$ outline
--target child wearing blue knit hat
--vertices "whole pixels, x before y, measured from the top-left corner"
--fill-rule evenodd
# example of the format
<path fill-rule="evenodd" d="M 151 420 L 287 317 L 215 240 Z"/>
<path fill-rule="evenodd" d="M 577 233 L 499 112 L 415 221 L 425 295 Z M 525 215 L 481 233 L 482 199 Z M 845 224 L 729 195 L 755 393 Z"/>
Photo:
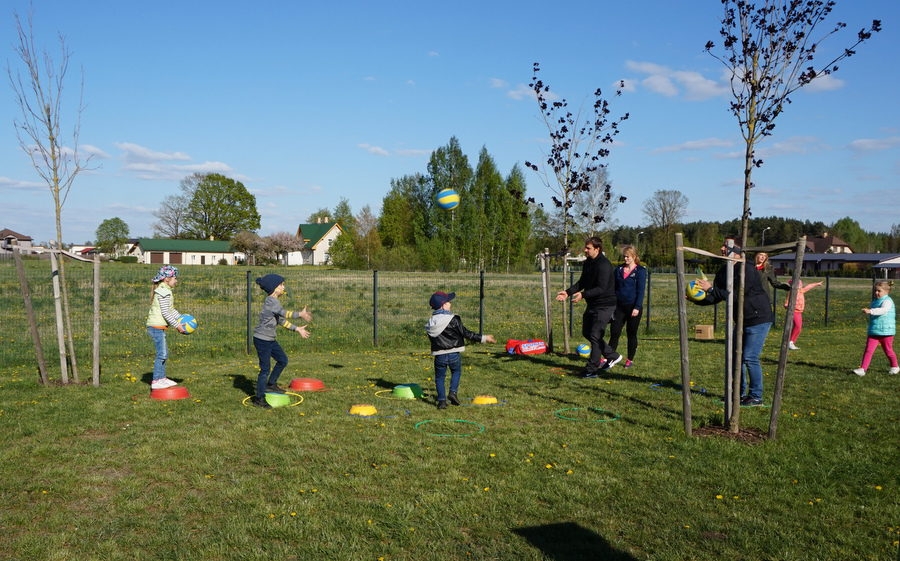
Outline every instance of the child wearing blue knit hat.
<path fill-rule="evenodd" d="M 259 318 L 259 322 L 253 333 L 253 342 L 258 355 L 259 365 L 256 394 L 252 401 L 254 405 L 266 409 L 271 407 L 265 399 L 266 392 L 285 393 L 276 383 L 279 377 L 288 364 L 288 357 L 276 339 L 276 328 L 280 326 L 297 333 L 305 339 L 311 336 L 306 326 L 295 326 L 288 320 L 299 318 L 307 322 L 312 322 L 312 315 L 305 307 L 299 311 L 286 310 L 278 300 L 286 291 L 283 277 L 273 273 L 256 279 L 256 283 L 267 293 Z M 275 367 L 271 368 L 271 359 L 275 359 Z"/>

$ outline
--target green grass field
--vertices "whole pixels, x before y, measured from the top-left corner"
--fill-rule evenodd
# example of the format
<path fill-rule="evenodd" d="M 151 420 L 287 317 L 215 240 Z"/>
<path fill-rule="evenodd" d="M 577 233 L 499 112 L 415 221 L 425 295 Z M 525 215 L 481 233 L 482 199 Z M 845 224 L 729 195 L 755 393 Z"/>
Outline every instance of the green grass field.
<path fill-rule="evenodd" d="M 527 357 L 507 355 L 502 344 L 469 346 L 465 354 L 460 406 L 439 412 L 433 405 L 432 365 L 420 327 L 428 313 L 423 299 L 432 289 L 461 287 L 457 312 L 477 327 L 477 281 L 435 275 L 399 280 L 385 278 L 380 300 L 398 319 L 382 328 L 389 343 L 374 347 L 354 299 L 366 301 L 372 277 L 342 278 L 343 273 L 297 272 L 296 298 L 318 315 L 312 340 L 279 336 L 292 360 L 282 383 L 304 376 L 323 380 L 325 392 L 296 392 L 292 405 L 267 411 L 245 405 L 256 376 L 255 356 L 244 353 L 239 328 L 214 327 L 209 315 L 227 316 L 222 299 L 239 300 L 243 289 L 224 283 L 214 289 L 237 295 L 198 297 L 192 292 L 224 271 L 187 268 L 175 303 L 206 321 L 191 337 L 170 335 L 173 349 L 167 372 L 190 390 L 189 400 L 150 400 L 148 384 L 153 349 L 141 327 L 148 282 L 117 279 L 106 293 L 126 318 L 104 332 L 101 384 L 39 385 L 25 335 L 19 328 L 22 312 L 8 271 L 0 269 L 5 330 L 0 376 L 0 494 L 0 560 L 251 560 L 262 559 L 383 560 L 709 560 L 722 558 L 764 560 L 896 560 L 900 535 L 898 427 L 898 376 L 890 376 L 882 353 L 864 379 L 851 374 L 863 349 L 866 323 L 857 310 L 870 301 L 867 281 L 831 280 L 827 325 L 824 319 L 825 292 L 809 292 L 805 331 L 789 361 L 778 439 L 751 442 L 701 434 L 700 428 L 722 424 L 722 328 L 716 340 L 690 342 L 694 437 L 684 435 L 673 278 L 654 275 L 652 329 L 643 335 L 635 366 L 592 381 L 576 377 L 583 361 L 558 353 Z M 526 276 L 492 280 L 486 292 L 485 330 L 504 340 L 541 335 L 539 281 Z M 781 331 L 774 328 L 765 348 L 766 398 L 772 395 Z M 742 409 L 743 428 L 766 433 L 770 408 Z M 422 399 L 395 399 L 393 386 L 418 383 L 426 393 Z M 691 307 L 690 323 L 712 323 L 711 310 Z M 374 405 L 378 413 L 367 418 L 348 414 L 354 404 Z M 497 405 L 473 405 L 478 395 L 496 396 Z M 82 382 L 89 381 L 90 351 L 81 362 Z M 365 332 L 355 344 L 340 331 Z"/>

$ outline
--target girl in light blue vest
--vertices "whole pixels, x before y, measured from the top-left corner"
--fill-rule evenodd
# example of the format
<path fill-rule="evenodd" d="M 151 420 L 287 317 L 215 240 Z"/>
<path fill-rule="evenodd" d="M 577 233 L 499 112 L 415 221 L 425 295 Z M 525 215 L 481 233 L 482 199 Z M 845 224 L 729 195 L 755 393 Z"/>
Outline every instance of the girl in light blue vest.
<path fill-rule="evenodd" d="M 868 317 L 868 326 L 866 347 L 860 367 L 852 371 L 859 376 L 864 376 L 871 362 L 876 348 L 880 345 L 884 351 L 890 363 L 889 374 L 900 374 L 900 368 L 897 357 L 893 349 L 893 340 L 896 333 L 896 313 L 894 304 L 889 294 L 893 285 L 893 281 L 877 281 L 874 286 L 874 298 L 869 307 L 861 309 Z"/>

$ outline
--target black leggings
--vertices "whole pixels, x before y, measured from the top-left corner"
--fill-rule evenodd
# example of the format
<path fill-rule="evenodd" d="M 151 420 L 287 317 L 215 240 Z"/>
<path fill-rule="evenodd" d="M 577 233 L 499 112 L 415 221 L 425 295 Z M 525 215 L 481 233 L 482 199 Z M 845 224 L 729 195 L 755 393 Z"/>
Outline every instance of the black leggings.
<path fill-rule="evenodd" d="M 610 324 L 609 346 L 616 350 L 622 331 L 623 327 L 625 327 L 627 342 L 627 352 L 626 356 L 628 360 L 633 360 L 638 346 L 638 332 L 642 315 L 642 309 L 636 316 L 632 316 L 633 306 L 629 305 L 617 305 L 613 318 Z"/>

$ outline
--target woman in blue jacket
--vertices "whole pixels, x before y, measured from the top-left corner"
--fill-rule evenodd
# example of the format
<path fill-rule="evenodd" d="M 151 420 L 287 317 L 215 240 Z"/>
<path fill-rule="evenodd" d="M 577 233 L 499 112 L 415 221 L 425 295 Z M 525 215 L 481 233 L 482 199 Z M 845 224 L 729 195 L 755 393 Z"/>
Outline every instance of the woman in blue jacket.
<path fill-rule="evenodd" d="M 647 269 L 640 264 L 640 260 L 634 247 L 629 245 L 623 248 L 623 254 L 624 264 L 617 267 L 615 271 L 615 289 L 617 300 L 617 305 L 610 327 L 610 335 L 609 344 L 613 349 L 617 347 L 624 326 L 626 332 L 627 344 L 626 362 L 623 367 L 628 368 L 632 366 L 638 345 L 638 333 L 642 312 L 645 290 L 647 282 Z"/>

